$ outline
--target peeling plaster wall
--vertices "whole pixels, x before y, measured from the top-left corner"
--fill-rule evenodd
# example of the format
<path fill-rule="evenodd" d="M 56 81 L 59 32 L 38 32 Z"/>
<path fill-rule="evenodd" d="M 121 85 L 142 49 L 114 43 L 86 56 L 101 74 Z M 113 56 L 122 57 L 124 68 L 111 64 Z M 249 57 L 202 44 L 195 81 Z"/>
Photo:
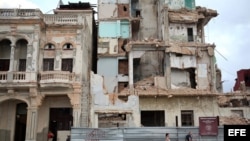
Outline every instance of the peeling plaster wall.
<path fill-rule="evenodd" d="M 140 25 L 140 33 L 141 39 L 148 38 L 158 38 L 158 15 L 157 17 L 158 9 L 158 4 L 157 0 L 139 0 L 139 4 L 141 9 L 141 15 L 142 19 Z"/>
<path fill-rule="evenodd" d="M 193 56 L 183 55 L 180 57 L 176 56 L 176 54 L 171 54 L 170 60 L 171 62 L 171 67 L 176 68 L 184 69 L 185 68 L 192 68 L 190 67 L 196 68 L 197 66 L 196 62 L 197 64 L 196 56 Z"/>
<path fill-rule="evenodd" d="M 99 9 L 98 14 L 99 12 L 98 17 L 100 19 L 110 18 L 114 18 L 118 17 L 118 8 L 116 4 L 112 4 L 108 3 L 110 4 L 102 4 L 97 8 Z"/>
<path fill-rule="evenodd" d="M 196 25 L 194 24 L 178 24 L 170 23 L 169 26 L 169 36 L 170 42 L 188 42 L 187 28 L 191 28 L 193 29 L 193 33 L 194 41 L 196 41 L 197 31 Z"/>
<path fill-rule="evenodd" d="M 204 97 L 174 97 L 170 98 L 164 97 L 158 97 L 154 98 L 150 97 L 140 97 L 140 110 L 151 110 L 149 111 L 164 110 L 165 112 L 165 126 L 172 127 L 174 127 L 176 123 L 175 120 L 175 116 L 178 116 L 178 122 L 180 127 L 181 125 L 181 110 L 193 110 L 194 114 L 194 126 L 199 126 L 199 117 L 213 116 L 217 116 L 221 114 L 215 110 L 219 108 L 218 107 L 216 103 L 216 99 L 213 97 L 208 97 L 202 96 Z"/>
<path fill-rule="evenodd" d="M 98 54 L 117 54 L 118 52 L 118 40 L 113 38 L 99 38 L 98 43 Z"/>
<path fill-rule="evenodd" d="M 161 75 L 163 76 L 164 72 L 163 73 L 164 65 L 163 67 L 164 61 L 164 52 L 160 51 L 148 51 L 143 53 L 145 54 L 141 54 L 144 52 L 138 51 L 134 51 L 133 54 L 134 58 L 140 59 L 138 63 L 137 61 L 138 65 L 134 60 L 135 67 L 134 65 L 134 80 L 141 80 L 148 77 L 152 76 Z"/>
<path fill-rule="evenodd" d="M 0 103 L 0 135 L 0 140 L 14 140 L 15 119 L 16 115 L 16 104 L 19 102 L 17 101 L 7 101 Z"/>
<path fill-rule="evenodd" d="M 197 85 L 198 89 L 210 89 L 210 83 L 211 85 L 213 84 L 213 80 L 211 79 L 213 76 L 211 67 L 214 67 L 214 62 L 212 62 L 213 58 L 213 56 L 211 60 L 211 56 L 208 55 L 207 51 L 203 51 L 201 52 L 202 56 L 202 59 L 200 58 L 197 59 Z M 215 79 L 215 75 L 214 78 L 212 79 Z"/>
<path fill-rule="evenodd" d="M 99 68 L 96 73 L 104 77 L 104 86 L 108 93 L 112 93 L 116 92 L 116 88 L 118 83 L 118 77 L 117 79 L 118 73 L 118 62 L 117 58 L 99 58 L 98 61 L 97 68 Z"/>
<path fill-rule="evenodd" d="M 91 126 L 94 127 L 98 127 L 98 113 L 111 113 L 109 112 L 116 113 L 126 113 L 130 115 L 128 119 L 128 127 L 136 127 L 140 125 L 139 116 L 139 108 L 138 110 L 139 104 L 139 100 L 138 96 L 134 96 L 134 95 L 128 97 L 128 101 L 126 102 L 122 100 L 120 100 L 116 94 L 117 93 L 105 93 L 107 92 L 103 87 L 103 83 L 105 83 L 102 77 L 103 76 L 101 76 L 97 74 L 91 73 L 91 94 L 92 98 L 91 115 L 90 117 L 91 121 Z"/>
<path fill-rule="evenodd" d="M 184 7 L 185 7 L 185 1 L 183 0 L 165 0 L 165 3 L 167 3 L 170 9 L 180 9 Z"/>
<path fill-rule="evenodd" d="M 183 87 L 189 87 L 191 86 L 190 81 L 190 79 L 189 72 L 177 69 L 172 69 L 171 74 L 171 88 L 173 89 Z"/>
<path fill-rule="evenodd" d="M 174 10 L 178 9 L 185 8 L 192 10 L 196 9 L 195 8 L 195 0 L 165 0 L 165 3 L 168 3 L 170 9 L 176 9 Z"/>

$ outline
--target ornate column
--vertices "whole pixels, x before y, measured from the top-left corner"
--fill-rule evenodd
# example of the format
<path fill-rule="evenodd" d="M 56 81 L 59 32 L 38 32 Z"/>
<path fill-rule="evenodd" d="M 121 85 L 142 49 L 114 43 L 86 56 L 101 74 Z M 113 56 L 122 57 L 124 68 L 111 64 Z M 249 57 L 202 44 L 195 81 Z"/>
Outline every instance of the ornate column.
<path fill-rule="evenodd" d="M 37 93 L 37 88 L 30 88 L 30 104 L 28 108 L 27 109 L 27 118 L 26 133 L 26 137 L 25 141 L 36 141 L 37 135 L 37 130 L 38 114 L 38 108 L 41 104 L 44 97 L 45 96 L 39 95 Z"/>
<path fill-rule="evenodd" d="M 27 73 L 28 72 L 35 71 L 31 69 L 36 68 L 34 67 L 36 66 L 32 67 L 32 53 L 33 52 L 32 45 L 28 45 L 27 48 L 27 55 L 26 68 Z"/>
<path fill-rule="evenodd" d="M 37 123 L 38 111 L 38 107 L 36 106 L 31 106 L 26 109 L 28 109 L 27 116 L 26 134 L 26 138 L 25 141 L 36 141 L 37 129 Z"/>
<path fill-rule="evenodd" d="M 73 84 L 74 89 L 73 93 L 69 94 L 68 95 L 68 96 L 70 100 L 70 102 L 73 108 L 73 127 L 80 127 L 80 123 L 81 111 L 81 102 L 80 104 L 81 96 L 81 86 L 77 84 Z"/>
<path fill-rule="evenodd" d="M 10 59 L 9 71 L 8 72 L 7 81 L 9 82 L 13 80 L 13 76 L 14 62 L 15 47 L 15 45 L 13 44 L 11 44 L 11 48 Z"/>

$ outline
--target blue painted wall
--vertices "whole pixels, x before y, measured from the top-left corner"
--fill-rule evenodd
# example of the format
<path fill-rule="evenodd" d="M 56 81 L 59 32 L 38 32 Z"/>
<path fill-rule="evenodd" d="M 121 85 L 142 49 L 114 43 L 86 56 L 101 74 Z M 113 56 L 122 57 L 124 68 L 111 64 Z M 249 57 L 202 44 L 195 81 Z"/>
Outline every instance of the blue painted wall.
<path fill-rule="evenodd" d="M 117 88 L 118 82 L 118 63 L 117 58 L 113 57 L 115 58 L 98 58 L 97 74 L 102 75 L 104 79 L 104 83 L 105 87 L 109 94 L 110 93 L 114 93 L 115 88 Z"/>
<path fill-rule="evenodd" d="M 115 21 L 100 21 L 99 26 L 99 37 L 104 38 L 129 38 L 130 33 L 129 22 L 130 21 L 124 20 L 119 20 Z"/>

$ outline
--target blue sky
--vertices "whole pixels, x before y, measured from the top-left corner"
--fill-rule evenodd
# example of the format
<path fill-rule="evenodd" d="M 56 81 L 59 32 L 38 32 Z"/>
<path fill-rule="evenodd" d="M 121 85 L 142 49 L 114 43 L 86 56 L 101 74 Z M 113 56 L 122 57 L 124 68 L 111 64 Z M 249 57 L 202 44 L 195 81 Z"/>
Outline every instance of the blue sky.
<path fill-rule="evenodd" d="M 237 75 L 237 71 L 241 69 L 250 69 L 250 63 L 247 61 L 250 61 L 250 39 L 249 35 L 250 31 L 250 19 L 249 12 L 250 0 L 242 0 L 238 1 L 234 0 L 196 0 L 196 6 L 200 6 L 205 7 L 216 10 L 220 14 L 211 20 L 206 27 L 205 34 L 207 43 L 213 43 L 216 45 L 216 49 L 215 53 L 217 61 L 218 66 L 222 72 L 222 77 L 224 92 L 230 92 L 233 88 Z M 38 8 L 44 13 L 52 13 L 55 8 L 57 7 L 59 0 L 0 0 L 0 8 Z M 80 0 L 63 0 L 64 4 L 66 4 L 69 2 L 79 2 Z M 81 0 L 83 2 L 89 2 L 95 4 L 97 3 L 97 0 Z"/>

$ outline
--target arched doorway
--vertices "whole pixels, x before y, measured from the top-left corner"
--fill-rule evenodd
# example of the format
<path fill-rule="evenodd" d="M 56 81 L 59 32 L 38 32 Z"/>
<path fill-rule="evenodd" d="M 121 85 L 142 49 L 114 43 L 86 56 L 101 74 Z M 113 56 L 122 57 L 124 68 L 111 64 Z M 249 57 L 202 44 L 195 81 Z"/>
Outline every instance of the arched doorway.
<path fill-rule="evenodd" d="M 16 106 L 16 114 L 15 118 L 16 116 L 15 129 L 15 141 L 25 141 L 26 128 L 27 114 L 27 104 L 25 103 L 18 103 Z"/>

